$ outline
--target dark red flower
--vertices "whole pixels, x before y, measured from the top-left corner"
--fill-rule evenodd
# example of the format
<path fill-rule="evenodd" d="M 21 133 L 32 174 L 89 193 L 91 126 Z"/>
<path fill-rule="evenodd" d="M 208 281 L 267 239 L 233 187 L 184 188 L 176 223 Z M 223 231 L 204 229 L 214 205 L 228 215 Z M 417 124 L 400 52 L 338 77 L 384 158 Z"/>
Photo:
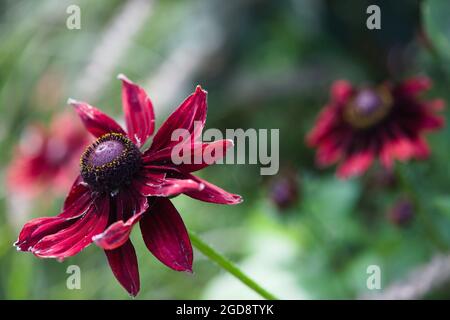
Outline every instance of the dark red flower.
<path fill-rule="evenodd" d="M 21 193 L 34 196 L 46 192 L 50 192 L 56 194 L 65 193 L 70 187 L 79 170 L 79 155 L 89 142 L 90 138 L 82 126 L 78 119 L 74 119 L 74 116 L 67 114 L 61 114 L 53 119 L 48 129 L 38 124 L 29 125 L 24 134 L 7 171 L 7 181 L 8 189 L 16 193 Z"/>
<path fill-rule="evenodd" d="M 122 100 L 126 123 L 126 131 L 110 117 L 86 103 L 70 100 L 87 129 L 98 139 L 86 149 L 81 159 L 81 171 L 65 201 L 62 211 L 58 216 L 33 219 L 24 226 L 15 245 L 22 251 L 29 251 L 38 257 L 63 259 L 76 254 L 93 242 L 105 250 L 107 259 L 116 278 L 131 295 L 136 295 L 140 287 L 137 258 L 129 236 L 134 225 L 139 222 L 145 244 L 152 254 L 168 267 L 178 271 L 192 271 L 193 252 L 186 228 L 179 214 L 168 198 L 183 193 L 198 200 L 222 204 L 236 204 L 242 201 L 241 197 L 227 192 L 218 187 L 191 174 L 194 171 L 207 167 L 207 162 L 194 165 L 184 164 L 174 164 L 171 159 L 172 150 L 179 142 L 171 140 L 172 131 L 180 128 L 188 130 L 192 138 L 190 152 L 201 153 L 210 145 L 221 146 L 223 152 L 233 144 L 228 140 L 220 140 L 210 144 L 199 141 L 205 123 L 207 110 L 206 93 L 200 86 L 166 120 L 154 137 L 151 146 L 142 153 L 140 149 L 154 132 L 154 117 L 153 106 L 145 91 L 124 76 L 119 75 L 123 83 Z M 200 129 L 194 126 L 194 122 L 201 123 Z"/>
<path fill-rule="evenodd" d="M 445 120 L 434 113 L 443 108 L 444 102 L 440 99 L 425 101 L 419 98 L 420 93 L 430 88 L 431 84 L 430 79 L 423 77 L 417 77 L 396 85 L 386 83 L 377 88 L 355 88 L 349 82 L 342 80 L 334 82 L 331 91 L 331 100 L 320 114 L 315 126 L 307 136 L 307 143 L 313 147 L 317 147 L 316 160 L 319 166 L 326 166 L 339 162 L 337 173 L 338 177 L 345 178 L 363 174 L 370 166 L 377 158 L 385 168 L 391 169 L 395 160 L 405 161 L 412 158 L 423 159 L 431 153 L 423 136 L 423 132 L 437 130 L 443 126 Z"/>

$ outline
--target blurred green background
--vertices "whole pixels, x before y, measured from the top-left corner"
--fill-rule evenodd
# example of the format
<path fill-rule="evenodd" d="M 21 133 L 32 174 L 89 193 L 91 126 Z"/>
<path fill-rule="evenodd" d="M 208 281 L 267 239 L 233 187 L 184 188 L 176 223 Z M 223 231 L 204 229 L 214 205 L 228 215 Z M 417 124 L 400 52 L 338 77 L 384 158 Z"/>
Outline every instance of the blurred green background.
<path fill-rule="evenodd" d="M 0 299 L 127 299 L 128 295 L 113 277 L 103 253 L 94 245 L 64 262 L 37 259 L 30 254 L 16 252 L 12 245 L 23 222 L 30 218 L 57 214 L 64 198 L 65 189 L 57 196 L 48 193 L 32 199 L 22 198 L 7 188 L 5 181 L 7 167 L 14 158 L 14 150 L 25 130 L 31 123 L 49 124 L 54 115 L 71 110 L 65 103 L 69 97 L 87 101 L 120 120 L 121 115 L 120 84 L 115 75 L 122 73 L 145 88 L 153 101 L 158 125 L 199 83 L 207 90 L 209 107 L 207 128 L 280 128 L 280 173 L 276 176 L 260 176 L 258 165 L 217 165 L 200 172 L 209 181 L 244 197 L 244 203 L 232 207 L 202 203 L 183 196 L 177 197 L 174 202 L 189 229 L 194 230 L 221 252 L 234 261 L 263 286 L 283 299 L 356 298 L 371 294 L 366 285 L 366 267 L 376 264 L 381 267 L 383 288 L 404 278 L 410 272 L 450 247 L 449 147 L 450 133 L 448 127 L 428 137 L 433 153 L 428 161 L 400 165 L 423 204 L 420 213 L 414 207 L 410 223 L 397 225 L 389 217 L 392 206 L 404 197 L 405 190 L 395 177 L 387 177 L 376 166 L 362 178 L 345 181 L 335 179 L 334 168 L 319 171 L 314 164 L 314 151 L 305 146 L 304 137 L 313 124 L 318 112 L 327 101 L 329 86 L 335 79 L 346 78 L 357 84 L 375 84 L 386 79 L 399 80 L 419 74 L 427 74 L 435 83 L 429 97 L 449 98 L 450 24 L 450 2 L 443 0 L 413 1 L 228 0 L 154 1 L 84 0 L 1 0 L 0 5 L 0 151 Z M 196 252 L 193 275 L 170 271 L 148 252 L 137 229 L 132 234 L 138 255 L 141 277 L 141 292 L 137 299 L 195 299 L 258 298 L 255 294 Z M 381 30 L 366 29 L 366 6 L 375 3 L 381 7 Z M 81 8 L 81 30 L 70 30 L 66 27 L 67 7 L 74 4 Z M 69 290 L 66 286 L 68 265 L 78 265 L 81 269 L 81 290 Z M 439 289 L 427 292 L 424 297 L 450 298 L 450 287 L 443 282 Z M 273 199 L 287 188 L 290 197 L 281 207 Z M 442 243 L 438 246 L 433 239 L 439 237 Z"/>

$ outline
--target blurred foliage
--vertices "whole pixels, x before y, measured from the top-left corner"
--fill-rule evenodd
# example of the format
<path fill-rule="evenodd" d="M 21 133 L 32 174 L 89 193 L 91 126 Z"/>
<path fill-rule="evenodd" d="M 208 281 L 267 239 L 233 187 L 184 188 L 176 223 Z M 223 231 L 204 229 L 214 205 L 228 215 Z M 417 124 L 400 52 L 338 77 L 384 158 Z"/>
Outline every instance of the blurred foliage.
<path fill-rule="evenodd" d="M 156 106 L 157 124 L 199 83 L 209 91 L 208 128 L 280 128 L 280 169 L 287 168 L 296 175 L 301 196 L 295 205 L 282 213 L 270 202 L 269 191 L 273 177 L 260 176 L 258 165 L 225 165 L 208 168 L 200 173 L 212 182 L 244 197 L 244 204 L 231 207 L 201 203 L 186 197 L 177 197 L 174 202 L 188 227 L 200 233 L 220 251 L 238 263 L 281 298 L 353 298 L 366 293 L 367 265 L 376 264 L 382 268 L 383 287 L 402 278 L 406 273 L 429 259 L 439 251 L 424 224 L 423 215 L 450 247 L 450 220 L 448 127 L 428 138 L 434 154 L 428 161 L 399 165 L 423 204 L 422 213 L 404 228 L 392 225 L 386 217 L 389 209 L 406 191 L 402 183 L 384 184 L 375 178 L 381 170 L 377 167 L 360 179 L 341 181 L 334 178 L 334 168 L 319 170 L 314 166 L 313 152 L 304 145 L 304 138 L 320 109 L 327 102 L 329 86 L 334 79 L 345 78 L 359 84 L 376 83 L 385 79 L 397 80 L 420 73 L 430 75 L 435 85 L 429 96 L 448 99 L 450 46 L 449 2 L 444 0 L 411 1 L 309 0 L 272 1 L 268 0 L 223 1 L 212 0 L 176 1 L 154 1 L 146 21 L 131 38 L 131 44 L 116 61 L 109 80 L 89 102 L 116 117 L 120 118 L 120 84 L 114 76 L 121 72 L 146 88 L 151 96 L 159 94 L 147 86 L 161 71 L 160 67 L 168 63 L 180 72 L 157 78 L 168 89 L 178 83 L 177 77 L 188 68 L 186 83 L 177 86 L 177 92 L 166 105 Z M 107 1 L 5 0 L 0 3 L 0 176 L 4 177 L 5 171 L 25 126 L 35 122 L 48 123 L 53 116 L 65 109 L 67 97 L 86 98 L 76 88 L 104 34 L 126 5 L 125 1 Z M 11 194 L 2 181 L 0 197 L 0 299 L 122 299 L 128 296 L 114 278 L 101 251 L 96 246 L 90 246 L 80 254 L 61 263 L 51 260 L 40 260 L 29 254 L 17 253 L 12 245 L 21 226 L 12 223 Z M 251 292 L 236 285 L 237 280 L 221 281 L 224 272 L 196 253 L 193 276 L 168 270 L 151 255 L 144 246 L 137 227 L 132 236 L 138 253 L 141 276 L 141 292 L 138 299 L 185 299 L 227 297 L 254 297 Z M 35 199 L 27 212 L 27 218 L 57 214 L 63 199 Z M 367 6 L 375 2 L 381 6 L 383 29 L 371 31 L 365 25 Z M 68 4 L 79 4 L 82 15 L 82 30 L 68 30 L 65 23 Z M 82 290 L 66 289 L 66 268 L 74 263 L 82 269 Z M 170 60 L 172 54 L 189 46 L 202 48 L 183 60 Z M 450 297 L 448 287 L 433 297 Z M 205 35 L 203 22 L 213 34 L 213 41 Z M 287 279 L 293 289 L 279 286 Z M 279 263 L 271 261 L 273 256 L 278 257 Z"/>

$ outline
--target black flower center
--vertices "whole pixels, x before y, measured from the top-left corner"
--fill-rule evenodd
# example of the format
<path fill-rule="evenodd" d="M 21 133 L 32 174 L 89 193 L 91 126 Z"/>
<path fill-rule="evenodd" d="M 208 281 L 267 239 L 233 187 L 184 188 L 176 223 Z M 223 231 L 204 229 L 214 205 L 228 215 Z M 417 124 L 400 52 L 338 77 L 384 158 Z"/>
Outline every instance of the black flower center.
<path fill-rule="evenodd" d="M 344 112 L 344 119 L 354 127 L 362 129 L 371 127 L 383 120 L 388 114 L 392 105 L 392 98 L 389 92 L 385 87 L 378 90 L 368 89 L 360 90 L 345 107 Z"/>
<path fill-rule="evenodd" d="M 141 163 L 141 154 L 137 146 L 122 134 L 110 133 L 102 136 L 89 146 L 83 154 L 81 158 L 81 175 L 86 183 L 94 190 L 100 192 L 113 192 L 122 186 L 130 183 L 133 177 L 140 167 Z"/>

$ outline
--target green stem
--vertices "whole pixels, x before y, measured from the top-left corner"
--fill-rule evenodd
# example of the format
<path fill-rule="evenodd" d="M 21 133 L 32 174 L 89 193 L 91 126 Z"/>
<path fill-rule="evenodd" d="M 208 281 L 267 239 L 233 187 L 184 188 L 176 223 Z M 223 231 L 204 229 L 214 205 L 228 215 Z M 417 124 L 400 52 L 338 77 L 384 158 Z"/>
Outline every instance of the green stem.
<path fill-rule="evenodd" d="M 421 201 L 419 193 L 417 191 L 409 180 L 406 174 L 403 173 L 400 168 L 397 168 L 396 175 L 401 185 L 409 196 L 412 201 L 425 232 L 430 240 L 431 240 L 437 249 L 444 252 L 450 250 L 449 246 L 447 242 L 441 235 L 440 231 L 436 227 L 434 223 L 430 218 L 430 217 Z"/>
<path fill-rule="evenodd" d="M 195 232 L 189 231 L 189 235 L 192 243 L 200 252 L 221 267 L 234 276 L 247 286 L 252 289 L 264 298 L 268 300 L 278 300 L 275 296 L 267 291 L 241 271 L 237 266 L 203 241 Z"/>

